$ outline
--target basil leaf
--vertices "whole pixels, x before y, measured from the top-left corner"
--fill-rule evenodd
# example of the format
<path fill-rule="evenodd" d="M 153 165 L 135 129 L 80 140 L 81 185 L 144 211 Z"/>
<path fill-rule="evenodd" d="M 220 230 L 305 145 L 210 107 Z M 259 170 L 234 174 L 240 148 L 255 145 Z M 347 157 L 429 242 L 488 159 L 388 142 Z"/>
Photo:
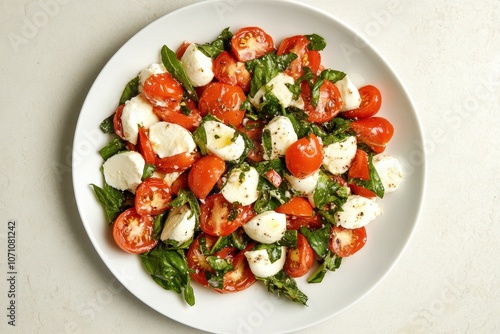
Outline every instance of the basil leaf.
<path fill-rule="evenodd" d="M 228 51 L 231 50 L 231 40 L 233 35 L 230 31 L 229 28 L 225 28 L 213 42 L 200 45 L 198 45 L 198 49 L 207 56 L 215 59 L 219 54 L 226 50 Z"/>
<path fill-rule="evenodd" d="M 186 90 L 190 98 L 197 102 L 198 98 L 197 94 L 190 80 L 186 74 L 180 62 L 177 58 L 175 53 L 165 45 L 161 48 L 161 54 L 162 62 L 165 67 L 170 74 L 181 83 Z"/>
<path fill-rule="evenodd" d="M 322 71 L 320 75 L 321 78 L 332 82 L 333 83 L 343 79 L 346 75 L 346 73 L 339 71 L 331 69 L 326 69 Z"/>
<path fill-rule="evenodd" d="M 316 254 L 322 258 L 326 257 L 329 251 L 328 244 L 330 237 L 330 226 L 325 226 L 321 228 L 316 230 L 311 230 L 305 227 L 301 227 L 299 231 L 305 236 L 310 245 L 316 253 Z"/>
<path fill-rule="evenodd" d="M 312 34 L 308 35 L 305 35 L 305 36 L 309 41 L 308 49 L 311 50 L 315 50 L 319 51 L 323 50 L 326 46 L 326 42 L 325 42 L 324 38 L 316 34 Z"/>
<path fill-rule="evenodd" d="M 266 250 L 269 259 L 271 263 L 273 263 L 280 259 L 282 256 L 282 246 L 275 243 L 271 244 L 258 243 L 254 248 L 254 250 Z"/>
<path fill-rule="evenodd" d="M 264 153 L 268 156 L 266 157 L 271 157 L 272 153 L 272 149 L 273 147 L 272 142 L 272 138 L 271 133 L 269 129 L 265 129 L 262 134 L 262 143 L 264 151 Z"/>
<path fill-rule="evenodd" d="M 257 281 L 262 281 L 266 286 L 269 292 L 275 294 L 279 297 L 284 296 L 295 302 L 297 302 L 307 306 L 307 302 L 308 298 L 298 287 L 294 279 L 289 276 L 282 270 L 275 275 L 266 278 L 256 277 Z"/>
<path fill-rule="evenodd" d="M 181 189 L 174 200 L 170 202 L 170 206 L 175 207 L 179 207 L 185 204 L 188 204 L 191 210 L 191 216 L 194 215 L 196 220 L 196 225 L 198 228 L 199 224 L 199 218 L 201 213 L 199 204 L 197 199 L 194 194 L 190 191 L 185 189 Z"/>
<path fill-rule="evenodd" d="M 162 232 L 165 220 L 165 215 L 166 217 L 167 213 L 166 211 L 156 216 L 153 223 L 153 230 L 152 235 L 153 239 L 157 240 L 160 238 L 161 232 Z"/>
<path fill-rule="evenodd" d="M 210 271 L 205 271 L 206 278 L 210 286 L 214 288 L 223 289 L 224 285 L 224 275 L 228 272 L 234 270 L 234 268 L 230 260 L 220 258 L 216 256 L 207 256 L 206 259 L 209 265 L 211 266 L 215 273 L 211 273 Z"/>
<path fill-rule="evenodd" d="M 329 204 L 334 204 L 338 209 L 344 204 L 347 199 L 347 194 L 344 188 L 340 184 L 333 180 L 324 172 L 320 170 L 320 173 L 316 189 L 315 190 L 313 196 L 314 203 L 317 208 L 322 208 Z"/>
<path fill-rule="evenodd" d="M 156 170 L 156 166 L 153 164 L 145 164 L 142 175 L 141 180 L 144 180 L 152 176 L 153 174 Z"/>
<path fill-rule="evenodd" d="M 307 282 L 310 283 L 320 283 L 323 279 L 327 272 L 328 271 L 334 271 L 339 268 L 341 264 L 342 258 L 338 256 L 330 251 L 329 250 L 326 256 L 325 256 L 324 260 L 316 270 L 308 277 Z"/>
<path fill-rule="evenodd" d="M 124 193 L 112 187 L 105 183 L 102 189 L 94 184 L 90 184 L 93 190 L 96 197 L 103 207 L 107 216 L 109 223 L 113 222 L 123 210 L 123 208 L 125 201 L 125 197 Z"/>
<path fill-rule="evenodd" d="M 343 119 L 339 117 L 335 117 L 330 121 L 324 124 L 323 125 L 326 131 L 325 135 L 319 135 L 322 139 L 324 147 L 336 142 L 344 141 L 347 137 L 354 135 L 353 131 L 350 129 L 350 125 L 351 121 L 349 120 Z"/>
<path fill-rule="evenodd" d="M 297 230 L 286 230 L 285 234 L 284 235 L 277 243 L 278 245 L 292 248 L 296 248 L 297 246 L 298 232 Z"/>
<path fill-rule="evenodd" d="M 383 198 L 385 193 L 385 189 L 378 173 L 373 164 L 373 155 L 371 152 L 367 152 L 368 154 L 368 163 L 370 175 L 370 180 L 350 179 L 349 178 L 349 182 L 365 188 L 375 193 L 378 197 Z"/>
<path fill-rule="evenodd" d="M 116 138 L 102 148 L 99 151 L 99 153 L 104 160 L 106 160 L 112 156 L 126 149 L 126 143 L 120 138 Z"/>
<path fill-rule="evenodd" d="M 139 85 L 139 77 L 137 76 L 128 82 L 123 91 L 119 101 L 119 104 L 123 104 L 128 100 L 138 95 L 139 93 L 138 87 Z"/>
<path fill-rule="evenodd" d="M 100 128 L 102 132 L 107 134 L 114 133 L 114 125 L 113 121 L 114 117 L 114 114 L 110 116 L 102 121 L 100 125 Z"/>
<path fill-rule="evenodd" d="M 253 98 L 259 89 L 266 84 L 279 73 L 284 71 L 293 60 L 297 58 L 296 53 L 290 53 L 278 56 L 277 57 L 274 51 L 259 58 L 249 61 L 245 63 L 247 70 L 252 73 L 252 78 L 250 84 L 250 91 L 249 96 Z"/>

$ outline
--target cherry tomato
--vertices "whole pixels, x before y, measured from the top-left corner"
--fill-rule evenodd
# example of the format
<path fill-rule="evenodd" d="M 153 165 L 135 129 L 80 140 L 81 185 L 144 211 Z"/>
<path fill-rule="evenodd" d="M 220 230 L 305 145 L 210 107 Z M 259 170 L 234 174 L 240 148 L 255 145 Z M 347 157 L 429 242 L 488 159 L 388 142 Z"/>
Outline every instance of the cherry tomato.
<path fill-rule="evenodd" d="M 314 75 L 316 75 L 320 72 L 321 60 L 321 55 L 319 51 L 313 50 L 309 50 L 305 55 L 302 60 L 302 67 L 309 67 L 311 71 Z"/>
<path fill-rule="evenodd" d="M 245 124 L 238 127 L 238 130 L 246 135 L 253 142 L 253 146 L 250 150 L 248 154 L 247 159 L 251 162 L 259 162 L 264 160 L 263 156 L 264 152 L 262 144 L 262 130 L 264 125 L 261 121 L 255 120 L 248 120 Z"/>
<path fill-rule="evenodd" d="M 240 125 L 244 117 L 245 113 L 243 110 L 240 110 L 241 104 L 245 101 L 246 97 L 242 89 L 238 86 L 234 86 L 219 82 L 213 82 L 207 86 L 200 98 L 199 105 L 198 104 L 202 117 L 209 113 L 220 119 L 226 124 L 230 124 L 236 127 Z"/>
<path fill-rule="evenodd" d="M 181 103 L 178 110 L 174 110 L 170 108 L 162 107 L 154 107 L 153 110 L 156 115 L 162 120 L 166 122 L 177 124 L 188 130 L 192 132 L 201 124 L 202 118 L 199 111 L 196 107 L 195 102 L 191 100 L 187 100 Z"/>
<path fill-rule="evenodd" d="M 282 205 L 275 209 L 276 212 L 295 216 L 302 216 L 309 217 L 313 216 L 313 208 L 310 203 L 305 197 L 293 197 L 290 201 Z"/>
<path fill-rule="evenodd" d="M 188 267 L 191 269 L 190 275 L 193 280 L 206 287 L 210 287 L 205 273 L 208 272 L 214 273 L 214 271 L 206 260 L 206 256 L 200 247 L 200 240 L 205 245 L 208 251 L 211 249 L 217 240 L 217 237 L 211 236 L 204 233 L 201 233 L 193 242 L 190 246 L 186 255 Z"/>
<path fill-rule="evenodd" d="M 358 141 L 366 144 L 376 153 L 382 153 L 385 149 L 385 147 L 392 137 L 394 132 L 394 127 L 387 119 L 380 117 L 370 117 L 357 120 L 350 123 L 350 127 L 356 134 Z"/>
<path fill-rule="evenodd" d="M 180 104 L 184 91 L 182 86 L 168 71 L 163 73 L 153 74 L 144 82 L 142 94 L 146 97 L 149 102 L 155 106 L 164 107 L 173 110 L 177 110 L 180 108 Z"/>
<path fill-rule="evenodd" d="M 189 171 L 188 182 L 189 187 L 195 196 L 200 199 L 205 199 L 225 171 L 226 166 L 225 161 L 218 157 L 211 155 L 207 155 L 195 162 Z"/>
<path fill-rule="evenodd" d="M 352 193 L 352 194 L 362 196 L 368 198 L 374 198 L 378 196 L 375 193 L 368 189 L 358 185 L 352 183 L 348 185 Z"/>
<path fill-rule="evenodd" d="M 158 170 L 164 173 L 181 172 L 186 170 L 192 166 L 201 156 L 197 153 L 190 153 L 184 152 L 186 153 L 181 153 L 168 157 L 161 158 L 157 158 L 155 164 Z"/>
<path fill-rule="evenodd" d="M 188 187 L 188 174 L 186 173 L 181 173 L 183 174 L 179 175 L 171 185 L 171 192 L 173 195 L 177 195 L 181 189 L 187 189 Z"/>
<path fill-rule="evenodd" d="M 368 162 L 368 154 L 364 151 L 357 148 L 355 156 L 348 171 L 348 178 L 358 178 L 364 180 L 370 180 L 370 172 Z"/>
<path fill-rule="evenodd" d="M 311 268 L 313 264 L 314 260 L 314 252 L 307 240 L 302 234 L 298 233 L 297 237 L 297 244 L 295 248 L 287 248 L 286 258 L 284 266 L 284 271 L 290 276 L 296 278 L 304 276 Z"/>
<path fill-rule="evenodd" d="M 380 109 L 382 101 L 381 93 L 375 86 L 371 85 L 360 87 L 359 92 L 362 100 L 360 106 L 355 109 L 346 111 L 341 113 L 341 117 L 348 119 L 358 119 L 367 118 L 372 116 L 376 114 Z"/>
<path fill-rule="evenodd" d="M 354 229 L 347 229 L 340 226 L 334 226 L 331 231 L 331 235 L 329 245 L 330 250 L 336 254 L 341 257 L 347 257 L 354 254 L 358 251 L 365 245 L 367 240 L 367 236 L 365 227 Z"/>
<path fill-rule="evenodd" d="M 122 122 L 121 117 L 122 117 L 123 109 L 125 105 L 121 104 L 116 110 L 113 119 L 113 125 L 115 133 L 121 138 L 121 139 L 126 140 L 124 135 Z"/>
<path fill-rule="evenodd" d="M 216 79 L 221 82 L 231 85 L 237 85 L 241 87 L 243 91 L 248 92 L 250 88 L 250 83 L 251 77 L 250 73 L 246 68 L 245 63 L 237 61 L 229 52 L 225 51 L 218 55 L 214 62 L 214 74 Z"/>
<path fill-rule="evenodd" d="M 191 43 L 184 41 L 179 47 L 176 52 L 176 58 L 180 60 Z"/>
<path fill-rule="evenodd" d="M 233 270 L 228 272 L 224 275 L 223 286 L 223 290 L 217 289 L 215 290 L 223 293 L 232 292 L 236 292 L 241 291 L 246 289 L 256 282 L 255 276 L 252 273 L 245 256 L 244 253 L 252 247 L 254 246 L 252 244 L 245 249 L 241 251 L 235 256 L 233 258 L 232 264 L 234 268 Z"/>
<path fill-rule="evenodd" d="M 123 250 L 129 253 L 136 254 L 140 254 L 150 250 L 156 246 L 158 242 L 158 240 L 153 239 L 152 235 L 154 218 L 150 215 L 141 216 L 136 212 L 135 208 L 129 208 L 120 214 L 114 222 L 113 225 L 113 237 L 117 245 Z"/>
<path fill-rule="evenodd" d="M 281 185 L 282 181 L 282 178 L 280 174 L 273 169 L 270 170 L 265 173 L 265 175 L 266 179 L 276 188 L 277 188 Z"/>
<path fill-rule="evenodd" d="M 322 147 L 318 139 L 314 134 L 311 134 L 298 140 L 289 146 L 285 154 L 285 163 L 290 173 L 297 178 L 304 178 L 312 174 L 318 170 L 322 163 L 323 159 Z"/>
<path fill-rule="evenodd" d="M 293 60 L 285 71 L 285 73 L 291 76 L 296 80 L 303 75 L 303 69 L 302 67 L 304 58 L 307 54 L 308 50 L 309 40 L 305 36 L 301 35 L 298 35 L 286 38 L 285 38 L 279 46 L 276 54 L 281 55 L 291 53 L 297 54 L 297 58 Z"/>
<path fill-rule="evenodd" d="M 234 205 L 225 199 L 222 194 L 218 193 L 208 197 L 200 206 L 201 213 L 200 216 L 200 227 L 206 234 L 217 236 L 223 236 L 228 235 L 237 230 L 241 226 L 247 222 L 256 215 L 251 205 L 245 206 L 240 206 Z"/>
<path fill-rule="evenodd" d="M 291 215 L 287 214 L 287 229 L 290 230 L 298 230 L 302 227 L 313 228 L 311 229 L 323 227 L 322 226 L 322 224 L 321 219 L 319 214 L 317 214 L 313 216 L 309 216 Z"/>
<path fill-rule="evenodd" d="M 136 212 L 140 215 L 156 215 L 161 213 L 167 209 L 172 197 L 170 187 L 162 179 L 156 178 L 148 178 L 141 183 L 136 190 L 135 205 Z"/>
<path fill-rule="evenodd" d="M 258 58 L 270 52 L 275 50 L 273 38 L 259 27 L 245 27 L 238 30 L 233 36 L 231 42 L 231 48 L 233 53 L 240 62 L 244 62 Z"/>
<path fill-rule="evenodd" d="M 139 127 L 138 133 L 139 141 L 139 148 L 140 152 L 144 158 L 144 159 L 147 164 L 154 164 L 156 160 L 156 155 L 153 150 L 151 143 L 148 136 L 147 130 L 143 127 Z"/>
<path fill-rule="evenodd" d="M 307 82 L 303 82 L 301 85 L 302 90 L 301 95 L 304 101 L 304 109 L 308 117 L 307 121 L 314 123 L 322 123 L 327 122 L 334 118 L 340 112 L 343 102 L 340 92 L 335 84 L 327 80 L 324 80 L 319 89 L 319 97 L 315 108 L 312 104 L 311 88 Z"/>

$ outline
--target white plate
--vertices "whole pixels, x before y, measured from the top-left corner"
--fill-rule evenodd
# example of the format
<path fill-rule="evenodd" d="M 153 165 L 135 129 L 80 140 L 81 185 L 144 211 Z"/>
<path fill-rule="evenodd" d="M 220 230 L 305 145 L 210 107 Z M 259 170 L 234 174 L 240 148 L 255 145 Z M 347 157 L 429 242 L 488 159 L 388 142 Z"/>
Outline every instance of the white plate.
<path fill-rule="evenodd" d="M 284 333 L 311 326 L 332 317 L 364 296 L 388 273 L 406 246 L 415 228 L 424 193 L 425 167 L 422 136 L 416 111 L 406 90 L 394 71 L 377 51 L 354 31 L 333 16 L 300 3 L 285 1 L 221 1 L 200 2 L 173 12 L 148 25 L 127 42 L 108 62 L 95 81 L 83 105 L 75 133 L 73 153 L 73 180 L 76 199 L 82 220 L 91 241 L 103 261 L 122 284 L 139 299 L 163 315 L 192 327 L 217 333 Z M 138 257 L 124 253 L 115 247 L 101 207 L 88 184 L 102 184 L 102 177 L 99 171 L 102 161 L 97 151 L 109 141 L 109 137 L 101 133 L 98 127 L 101 121 L 113 112 L 125 84 L 143 68 L 160 59 L 160 48 L 165 44 L 174 50 L 185 40 L 202 43 L 211 41 L 227 26 L 234 32 L 239 26 L 260 26 L 271 35 L 277 45 L 284 38 L 292 35 L 317 33 L 325 38 L 327 45 L 321 56 L 326 66 L 347 72 L 359 86 L 368 83 L 377 85 L 383 96 L 383 106 L 379 115 L 387 118 L 395 125 L 395 134 L 386 151 L 403 161 L 406 176 L 399 190 L 380 201 L 385 213 L 368 226 L 368 241 L 366 246 L 353 257 L 345 259 L 338 271 L 329 273 L 321 284 L 311 285 L 299 280 L 300 287 L 309 297 L 308 308 L 271 295 L 258 283 L 242 293 L 222 295 L 200 287 L 194 283 L 196 300 L 194 308 L 186 305 L 181 296 L 161 288 L 144 272 Z M 350 55 L 344 51 L 353 46 L 361 52 Z"/>

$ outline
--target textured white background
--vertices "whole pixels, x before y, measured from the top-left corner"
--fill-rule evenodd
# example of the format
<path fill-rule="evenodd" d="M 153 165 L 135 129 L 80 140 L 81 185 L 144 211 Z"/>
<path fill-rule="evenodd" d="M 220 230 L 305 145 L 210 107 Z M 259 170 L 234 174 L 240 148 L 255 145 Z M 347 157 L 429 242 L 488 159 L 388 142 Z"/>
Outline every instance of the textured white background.
<path fill-rule="evenodd" d="M 500 333 L 500 201 L 500 154 L 498 136 L 500 117 L 500 3 L 495 0 L 436 1 L 368 0 L 350 1 L 306 0 L 311 4 L 336 16 L 367 37 L 390 62 L 407 86 L 417 106 L 424 130 L 428 160 L 428 181 L 425 201 L 416 232 L 409 246 L 394 269 L 368 296 L 338 316 L 300 333 Z M 90 86 L 103 66 L 122 44 L 151 21 L 194 1 L 125 1 L 69 0 L 13 1 L 1 0 L 0 5 L 0 206 L 0 333 L 125 333 L 143 331 L 155 333 L 188 333 L 199 332 L 161 316 L 123 289 L 100 260 L 87 237 L 79 217 L 74 199 L 71 178 L 71 152 L 73 135 L 79 111 Z M 17 327 L 6 326 L 7 282 L 3 275 L 6 271 L 6 224 L 9 219 L 17 219 L 18 270 Z"/>

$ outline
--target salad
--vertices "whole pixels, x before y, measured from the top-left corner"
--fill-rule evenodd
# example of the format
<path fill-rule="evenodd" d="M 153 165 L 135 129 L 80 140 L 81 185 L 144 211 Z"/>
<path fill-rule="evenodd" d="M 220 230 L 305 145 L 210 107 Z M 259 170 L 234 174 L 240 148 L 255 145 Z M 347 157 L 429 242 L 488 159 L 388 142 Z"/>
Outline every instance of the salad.
<path fill-rule="evenodd" d="M 126 252 L 139 255 L 145 270 L 159 286 L 181 294 L 189 305 L 196 304 L 192 284 L 200 284 L 221 293 L 238 292 L 258 282 L 271 292 L 307 306 L 307 297 L 299 288 L 295 279 L 306 275 L 308 283 L 320 283 L 328 272 L 338 269 L 343 259 L 361 250 L 367 241 L 366 225 L 383 213 L 377 199 L 397 189 L 402 179 L 401 166 L 397 158 L 383 153 L 395 130 L 390 121 L 377 115 L 382 103 L 381 93 L 373 84 L 357 88 L 345 72 L 323 66 L 320 53 L 326 46 L 324 39 L 316 34 L 290 36 L 277 44 L 267 32 L 258 27 L 243 27 L 233 33 L 228 27 L 209 43 L 185 42 L 175 51 L 164 45 L 160 50 L 161 62 L 150 64 L 125 86 L 116 110 L 100 124 L 101 131 L 112 135 L 110 142 L 99 151 L 104 161 L 101 169 L 104 179 L 102 186 L 92 184 L 92 189 L 105 211 L 113 238 L 119 248 Z"/>

